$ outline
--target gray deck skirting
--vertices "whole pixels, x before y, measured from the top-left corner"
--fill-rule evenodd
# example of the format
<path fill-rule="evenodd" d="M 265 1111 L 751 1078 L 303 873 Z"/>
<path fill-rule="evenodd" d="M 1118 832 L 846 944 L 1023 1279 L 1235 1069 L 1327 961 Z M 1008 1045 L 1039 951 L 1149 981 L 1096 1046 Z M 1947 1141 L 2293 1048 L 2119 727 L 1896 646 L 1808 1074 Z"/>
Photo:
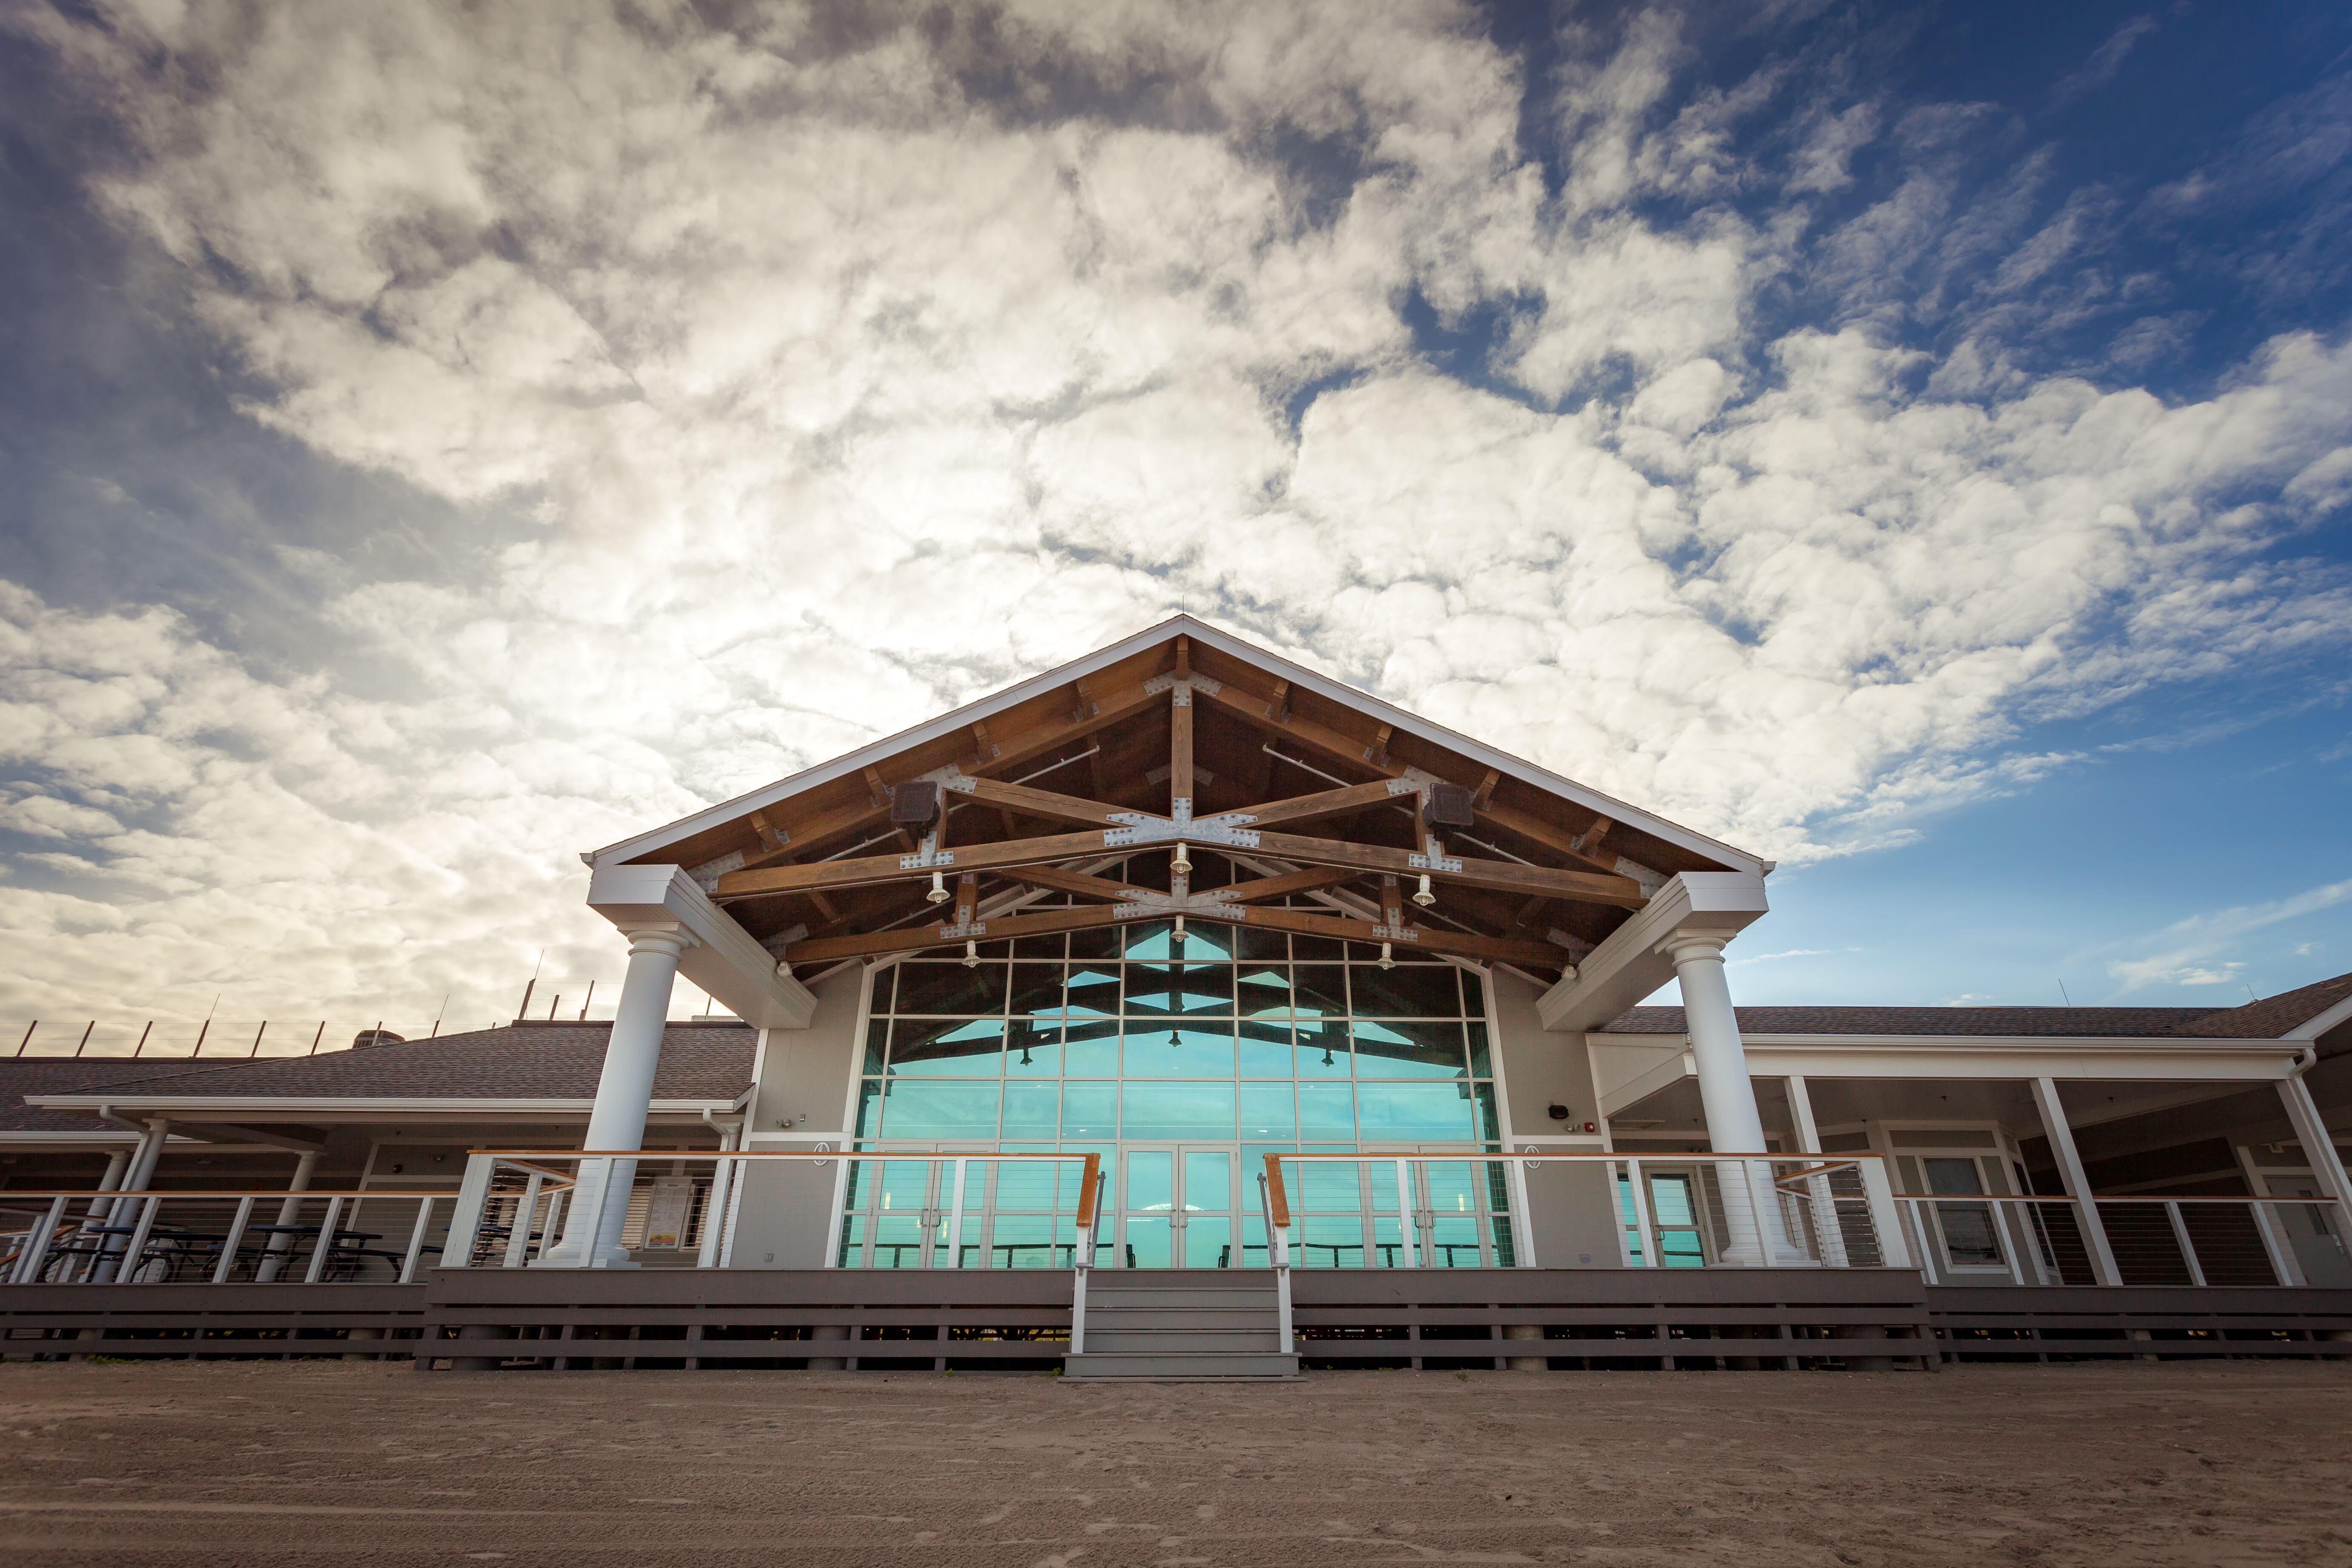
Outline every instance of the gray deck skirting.
<path fill-rule="evenodd" d="M 525 1361 L 558 1365 L 805 1365 L 1040 1369 L 1058 1363 L 1069 1332 L 1071 1277 L 1066 1271 L 711 1270 L 579 1271 L 469 1269 L 436 1271 L 419 1285 L 41 1285 L 0 1287 L 0 1357 L 412 1356 L 431 1342 L 435 1359 L 484 1367 Z M 1908 1365 L 1935 1361 L 2212 1355 L 2352 1356 L 2352 1289 L 1927 1287 L 1916 1272 L 1895 1270 L 1298 1270 L 1292 1277 L 1298 1352 L 1308 1368 L 1360 1365 L 1685 1366 Z"/>

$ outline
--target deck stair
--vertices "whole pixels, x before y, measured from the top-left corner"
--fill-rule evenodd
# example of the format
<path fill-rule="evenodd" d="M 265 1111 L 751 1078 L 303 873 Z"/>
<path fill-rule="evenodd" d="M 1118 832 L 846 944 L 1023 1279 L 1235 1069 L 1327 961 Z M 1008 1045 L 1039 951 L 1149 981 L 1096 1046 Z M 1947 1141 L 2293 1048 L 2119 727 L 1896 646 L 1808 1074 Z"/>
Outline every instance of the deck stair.
<path fill-rule="evenodd" d="M 1065 1357 L 1066 1378 L 1167 1381 L 1291 1380 L 1299 1377 L 1297 1355 L 1283 1352 L 1277 1284 L 1273 1269 L 1094 1269 L 1087 1273 L 1084 1353 Z"/>

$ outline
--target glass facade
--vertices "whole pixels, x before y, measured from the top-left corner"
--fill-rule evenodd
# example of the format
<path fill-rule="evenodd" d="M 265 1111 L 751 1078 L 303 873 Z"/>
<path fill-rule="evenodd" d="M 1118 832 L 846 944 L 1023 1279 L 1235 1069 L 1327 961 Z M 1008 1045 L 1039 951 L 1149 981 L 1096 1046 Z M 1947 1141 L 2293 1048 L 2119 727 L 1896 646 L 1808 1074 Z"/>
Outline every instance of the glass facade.
<path fill-rule="evenodd" d="M 1166 921 L 983 944 L 975 966 L 958 956 L 908 960 L 877 971 L 853 1123 L 858 1148 L 887 1151 L 1099 1152 L 1107 1173 L 1103 1262 L 1211 1267 L 1265 1261 L 1257 1180 L 1264 1152 L 1454 1152 L 1501 1147 L 1492 1050 L 1478 976 L 1444 963 L 1402 958 L 1382 969 L 1377 949 L 1338 940 L 1193 922 L 1181 943 Z M 1074 1253 L 1076 1167 L 1039 1164 L 967 1169 L 965 1266 L 1066 1266 Z M 1392 1265 L 1401 1240 L 1395 1169 L 1329 1163 L 1290 1183 L 1304 1264 Z M 917 1193 L 922 1164 L 855 1163 L 843 1210 L 842 1263 L 907 1267 L 945 1248 L 943 1177 Z M 1447 1177 L 1435 1166 L 1412 1197 L 1432 1260 L 1469 1265 L 1510 1252 L 1505 1180 L 1466 1162 Z"/>

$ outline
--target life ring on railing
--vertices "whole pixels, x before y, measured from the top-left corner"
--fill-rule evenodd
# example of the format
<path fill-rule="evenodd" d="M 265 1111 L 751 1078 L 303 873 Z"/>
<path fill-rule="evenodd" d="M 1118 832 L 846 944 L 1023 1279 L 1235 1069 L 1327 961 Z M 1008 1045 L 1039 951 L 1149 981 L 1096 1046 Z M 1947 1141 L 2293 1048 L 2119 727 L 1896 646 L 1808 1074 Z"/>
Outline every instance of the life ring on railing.
<path fill-rule="evenodd" d="M 829 1152 L 831 1149 L 830 1142 L 820 1142 L 814 1145 L 814 1151 L 819 1152 Z M 828 1167 L 831 1162 L 827 1160 L 819 1160 L 814 1163 L 815 1167 L 821 1169 Z"/>

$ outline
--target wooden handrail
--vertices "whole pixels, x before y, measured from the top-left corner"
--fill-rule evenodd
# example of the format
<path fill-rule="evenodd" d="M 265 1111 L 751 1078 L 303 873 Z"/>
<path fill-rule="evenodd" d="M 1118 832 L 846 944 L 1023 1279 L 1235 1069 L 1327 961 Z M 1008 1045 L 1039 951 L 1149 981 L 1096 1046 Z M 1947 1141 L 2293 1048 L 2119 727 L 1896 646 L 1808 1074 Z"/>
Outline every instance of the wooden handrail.
<path fill-rule="evenodd" d="M 1074 1226 L 1080 1235 L 1089 1232 L 1096 1222 L 1097 1188 L 1099 1184 L 1100 1155 L 1097 1152 L 1085 1153 L 1079 1205 Z M 1065 1159 L 1069 1156 L 1053 1156 Z"/>
<path fill-rule="evenodd" d="M 1265 1165 L 1270 1224 L 1276 1229 L 1287 1227 L 1291 1221 L 1279 1161 L 1286 1156 L 1270 1152 L 1264 1156 Z"/>
<path fill-rule="evenodd" d="M 270 1188 L 253 1190 L 177 1189 L 51 1190 L 9 1189 L 0 1192 L 0 1200 L 21 1198 L 138 1198 L 150 1196 L 174 1199 L 195 1198 L 277 1198 L 285 1199 L 331 1198 L 398 1199 L 454 1198 L 459 1194 L 457 1189 L 419 1191 L 389 1188 L 356 1190 Z"/>

